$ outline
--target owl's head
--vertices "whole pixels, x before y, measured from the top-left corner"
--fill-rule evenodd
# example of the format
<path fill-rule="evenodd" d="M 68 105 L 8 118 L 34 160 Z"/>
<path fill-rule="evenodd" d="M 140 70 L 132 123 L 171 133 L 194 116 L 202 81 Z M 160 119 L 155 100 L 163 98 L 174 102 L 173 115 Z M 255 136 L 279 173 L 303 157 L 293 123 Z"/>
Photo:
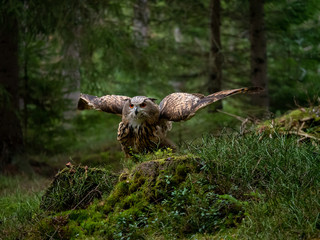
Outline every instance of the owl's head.
<path fill-rule="evenodd" d="M 136 124 L 140 124 L 144 122 L 148 122 L 148 123 L 152 124 L 158 121 L 160 112 L 159 110 L 159 106 L 153 102 L 157 99 L 150 98 L 143 96 L 137 96 L 130 99 L 128 99 L 124 106 L 123 111 L 123 117 L 122 115 L 123 120 L 126 120 L 130 122 L 134 122 Z"/>

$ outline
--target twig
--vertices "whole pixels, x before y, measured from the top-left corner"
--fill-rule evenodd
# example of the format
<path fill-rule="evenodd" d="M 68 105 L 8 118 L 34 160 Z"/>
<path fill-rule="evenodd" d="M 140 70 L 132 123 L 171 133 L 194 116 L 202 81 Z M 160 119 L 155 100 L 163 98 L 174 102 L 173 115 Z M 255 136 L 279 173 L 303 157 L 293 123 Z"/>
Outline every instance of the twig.
<path fill-rule="evenodd" d="M 290 134 L 294 134 L 300 136 L 312 139 L 319 141 L 320 141 L 320 138 L 318 138 L 314 136 L 308 134 L 302 131 L 299 132 L 295 131 L 291 131 L 287 132 Z"/>
<path fill-rule="evenodd" d="M 306 117 L 304 118 L 299 120 L 299 121 L 304 122 L 315 119 L 312 117 Z"/>
<path fill-rule="evenodd" d="M 300 127 L 299 126 L 298 132 L 302 132 L 302 130 L 305 124 L 305 122 L 303 122 Z"/>
<path fill-rule="evenodd" d="M 54 235 L 58 232 L 59 228 L 59 225 L 55 230 L 55 231 L 51 236 L 45 233 L 49 238 L 50 236 L 49 240 L 53 239 Z"/>
<path fill-rule="evenodd" d="M 261 159 L 260 157 L 256 164 L 254 168 L 251 173 L 252 176 L 255 171 L 261 160 Z"/>
<path fill-rule="evenodd" d="M 246 119 L 236 115 L 222 111 L 222 110 L 217 109 L 218 112 L 228 115 L 235 118 L 240 121 L 243 122 L 246 120 Z"/>
<path fill-rule="evenodd" d="M 86 199 L 87 199 L 87 198 L 91 193 L 95 192 L 99 192 L 101 195 L 101 193 L 98 189 L 99 185 L 97 186 L 92 190 L 83 198 L 82 199 L 76 206 L 71 209 L 74 210 Z"/>
<path fill-rule="evenodd" d="M 246 125 L 249 121 L 249 118 L 246 118 L 242 123 L 240 129 L 240 133 L 243 134 L 244 134 L 246 126 Z"/>
<path fill-rule="evenodd" d="M 306 137 L 301 137 L 298 141 L 297 139 L 297 143 L 299 143 L 305 140 L 306 139 L 308 138 Z"/>

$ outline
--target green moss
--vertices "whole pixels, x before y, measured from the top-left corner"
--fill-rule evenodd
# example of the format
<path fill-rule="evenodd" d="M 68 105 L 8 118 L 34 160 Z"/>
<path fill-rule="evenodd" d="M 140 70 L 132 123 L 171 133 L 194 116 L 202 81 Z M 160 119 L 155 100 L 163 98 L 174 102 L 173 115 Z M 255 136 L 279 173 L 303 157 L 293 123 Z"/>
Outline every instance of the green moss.
<path fill-rule="evenodd" d="M 130 208 L 134 206 L 137 202 L 137 194 L 131 194 L 122 201 L 121 202 L 119 206 L 121 209 L 125 210 Z"/>
<path fill-rule="evenodd" d="M 129 187 L 129 192 L 132 193 L 134 192 L 140 187 L 147 181 L 147 178 L 143 176 L 138 172 L 137 171 L 134 175 Z"/>
<path fill-rule="evenodd" d="M 318 107 L 302 108 L 291 111 L 284 115 L 274 119 L 265 121 L 257 126 L 257 132 L 264 133 L 269 135 L 282 134 L 290 134 L 299 135 L 305 138 L 307 132 L 308 138 L 313 139 L 320 139 L 320 133 L 319 129 L 320 125 L 320 106 L 316 106 Z"/>
<path fill-rule="evenodd" d="M 128 194 L 129 188 L 129 183 L 126 181 L 122 181 L 117 184 L 114 189 L 107 198 L 106 201 L 106 203 L 103 208 L 106 213 L 108 213 L 116 204 L 120 202 L 122 198 Z"/>
<path fill-rule="evenodd" d="M 85 211 L 77 210 L 73 211 L 69 214 L 69 219 L 73 221 L 77 221 L 80 222 L 86 220 L 89 216 L 89 212 Z"/>
<path fill-rule="evenodd" d="M 36 231 L 34 231 L 30 232 L 27 238 L 28 239 L 61 239 L 60 236 L 62 236 L 66 239 L 70 238 L 71 237 L 71 233 L 69 229 L 69 220 L 68 216 L 62 213 L 56 215 L 45 218 L 38 222 Z"/>
<path fill-rule="evenodd" d="M 116 185 L 114 192 L 113 191 L 111 195 L 114 195 L 118 197 L 119 198 L 120 198 L 128 194 L 129 190 L 129 182 L 125 181 L 124 181 L 120 182 L 120 183 Z"/>
<path fill-rule="evenodd" d="M 68 225 L 69 231 L 69 235 L 72 236 L 77 239 L 85 237 L 86 234 L 85 233 L 82 227 L 78 225 L 80 224 L 79 223 L 74 221 L 71 221 Z"/>
<path fill-rule="evenodd" d="M 144 239 L 147 233 L 152 233 L 166 226 L 166 235 L 174 238 L 179 236 L 192 234 L 199 231 L 206 232 L 213 232 L 225 228 L 233 226 L 242 219 L 243 211 L 241 202 L 232 197 L 221 197 L 213 192 L 212 184 L 202 172 L 198 159 L 188 156 L 174 156 L 166 158 L 148 161 L 139 164 L 126 174 L 126 178 L 121 178 L 109 194 L 99 201 L 94 201 L 87 209 L 71 210 L 61 213 L 65 222 L 51 221 L 59 215 L 43 219 L 44 224 L 38 226 L 42 234 L 47 231 L 53 234 L 54 229 L 59 228 L 61 238 L 80 239 L 91 237 L 111 239 Z M 63 175 L 71 172 L 67 169 L 63 169 Z"/>

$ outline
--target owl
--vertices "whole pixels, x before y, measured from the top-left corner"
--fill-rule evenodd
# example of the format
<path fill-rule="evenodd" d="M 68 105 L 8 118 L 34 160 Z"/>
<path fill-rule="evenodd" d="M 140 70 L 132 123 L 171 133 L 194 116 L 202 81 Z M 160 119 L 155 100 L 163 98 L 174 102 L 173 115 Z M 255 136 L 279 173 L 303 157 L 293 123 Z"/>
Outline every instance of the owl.
<path fill-rule="evenodd" d="M 240 93 L 256 93 L 261 91 L 262 89 L 258 87 L 249 87 L 230 90 L 224 90 L 207 96 L 197 93 L 173 93 L 167 96 L 157 105 L 155 102 L 156 99 L 143 96 L 136 96 L 131 98 L 126 96 L 112 95 L 108 95 L 100 97 L 85 94 L 81 94 L 78 103 L 78 110 L 92 109 L 119 115 L 123 118 L 119 124 L 117 138 L 127 158 L 137 153 L 145 153 L 160 149 L 170 148 L 175 150 L 176 148 L 173 142 L 167 138 L 167 132 L 171 130 L 173 122 L 185 121 L 190 119 L 200 110 L 213 103 L 226 97 Z"/>

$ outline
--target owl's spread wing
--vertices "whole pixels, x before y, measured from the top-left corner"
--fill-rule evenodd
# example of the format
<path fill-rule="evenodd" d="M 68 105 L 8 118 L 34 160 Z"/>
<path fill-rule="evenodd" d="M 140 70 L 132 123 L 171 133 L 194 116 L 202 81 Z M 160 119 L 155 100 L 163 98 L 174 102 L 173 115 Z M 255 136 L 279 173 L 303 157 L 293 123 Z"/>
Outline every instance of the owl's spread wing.
<path fill-rule="evenodd" d="M 193 117 L 197 111 L 207 106 L 212 103 L 232 95 L 240 93 L 257 93 L 263 90 L 262 88 L 256 87 L 250 87 L 248 88 L 242 88 L 230 90 L 225 90 L 211 94 L 212 95 L 205 96 L 201 94 L 177 93 L 173 93 L 165 97 L 161 102 L 159 106 L 160 108 L 160 118 L 166 119 L 170 121 L 176 121 L 176 122 L 180 121 L 187 120 Z"/>
<path fill-rule="evenodd" d="M 78 108 L 79 110 L 92 109 L 121 115 L 122 114 L 122 110 L 125 103 L 130 98 L 125 96 L 113 95 L 108 95 L 100 97 L 85 94 L 81 94 L 78 103 Z"/>

